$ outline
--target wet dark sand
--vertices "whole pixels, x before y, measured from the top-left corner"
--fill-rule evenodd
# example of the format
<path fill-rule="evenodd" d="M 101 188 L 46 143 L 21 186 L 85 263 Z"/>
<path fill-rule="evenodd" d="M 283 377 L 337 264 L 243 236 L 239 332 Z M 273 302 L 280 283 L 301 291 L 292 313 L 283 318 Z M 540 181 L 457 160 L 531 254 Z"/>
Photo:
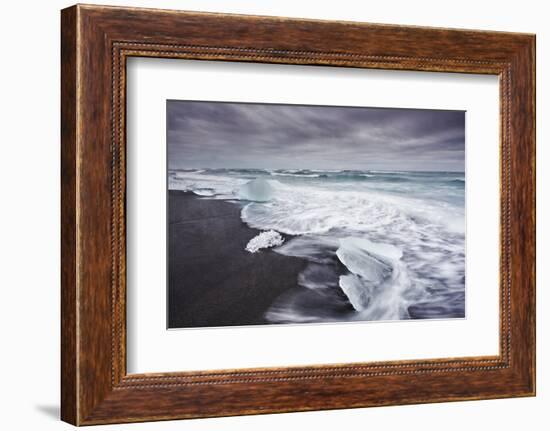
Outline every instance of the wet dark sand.
<path fill-rule="evenodd" d="M 262 250 L 253 254 L 244 250 L 247 242 L 260 232 L 245 225 L 240 218 L 240 205 L 230 202 L 200 198 L 191 193 L 173 190 L 169 192 L 168 249 L 168 328 L 206 327 L 265 324 L 264 315 L 275 299 L 289 289 L 296 288 L 299 272 L 307 265 L 304 259 L 280 255 L 270 250 Z"/>

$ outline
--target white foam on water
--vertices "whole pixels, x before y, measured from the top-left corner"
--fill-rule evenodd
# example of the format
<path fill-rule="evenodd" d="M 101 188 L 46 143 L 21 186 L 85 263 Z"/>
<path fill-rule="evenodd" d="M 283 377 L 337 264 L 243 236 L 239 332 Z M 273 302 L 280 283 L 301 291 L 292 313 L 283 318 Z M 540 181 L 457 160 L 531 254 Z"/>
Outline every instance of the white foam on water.
<path fill-rule="evenodd" d="M 317 263 L 327 263 L 333 258 L 329 255 L 335 252 L 339 246 L 340 243 L 338 238 L 328 235 L 302 235 L 294 238 L 276 249 L 276 252 L 284 255 L 304 258 Z"/>
<path fill-rule="evenodd" d="M 321 176 L 318 174 L 301 174 L 297 173 L 281 172 L 271 172 L 271 175 L 276 176 L 284 176 L 293 177 L 312 178 L 318 178 Z"/>
<path fill-rule="evenodd" d="M 204 196 L 213 197 L 217 199 L 236 199 L 235 192 L 239 187 L 247 182 L 243 179 L 207 174 L 205 170 L 198 170 L 191 172 L 170 172 L 168 178 L 168 186 L 169 190 L 178 190 L 195 193 L 200 196 Z"/>

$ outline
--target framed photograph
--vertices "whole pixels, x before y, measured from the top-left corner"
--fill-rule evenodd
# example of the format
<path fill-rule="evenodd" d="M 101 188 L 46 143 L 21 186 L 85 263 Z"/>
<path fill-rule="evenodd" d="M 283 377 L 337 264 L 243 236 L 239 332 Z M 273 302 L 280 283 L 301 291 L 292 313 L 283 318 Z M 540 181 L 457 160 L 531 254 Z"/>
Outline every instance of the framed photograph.
<path fill-rule="evenodd" d="M 227 326 L 465 318 L 465 111 L 191 101 L 169 100 L 166 107 L 168 138 L 168 329 Z"/>
<path fill-rule="evenodd" d="M 62 419 L 76 425 L 84 425 L 527 396 L 535 395 L 535 35 L 523 34 L 81 5 L 62 10 L 62 155 Z"/>

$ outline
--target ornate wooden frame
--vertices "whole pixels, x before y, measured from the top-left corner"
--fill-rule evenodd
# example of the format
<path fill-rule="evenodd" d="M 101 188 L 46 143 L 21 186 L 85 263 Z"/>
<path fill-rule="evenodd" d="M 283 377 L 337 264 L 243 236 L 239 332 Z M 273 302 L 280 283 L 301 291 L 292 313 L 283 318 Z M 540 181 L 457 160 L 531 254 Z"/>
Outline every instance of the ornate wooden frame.
<path fill-rule="evenodd" d="M 61 419 L 76 425 L 359 407 L 535 395 L 535 35 L 262 17 L 79 5 L 62 10 L 61 44 L 62 48 L 62 328 L 62 386 Z M 501 180 L 500 355 L 493 357 L 469 357 L 414 361 L 343 364 L 320 366 L 128 375 L 126 371 L 125 331 L 125 136 L 126 58 L 134 56 L 352 67 L 492 74 L 500 76 L 501 136 Z"/>

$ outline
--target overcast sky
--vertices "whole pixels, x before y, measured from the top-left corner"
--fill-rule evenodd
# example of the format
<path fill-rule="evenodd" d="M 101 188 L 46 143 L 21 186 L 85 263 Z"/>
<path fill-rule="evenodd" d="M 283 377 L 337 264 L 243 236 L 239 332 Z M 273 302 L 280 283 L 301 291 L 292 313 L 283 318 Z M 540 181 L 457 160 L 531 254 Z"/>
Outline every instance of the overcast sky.
<path fill-rule="evenodd" d="M 309 106 L 293 105 L 253 104 L 185 101 L 167 101 L 167 116 L 168 162 L 170 169 L 201 168 L 325 169 L 352 169 L 464 171 L 465 143 L 465 112 L 456 111 Z"/>

